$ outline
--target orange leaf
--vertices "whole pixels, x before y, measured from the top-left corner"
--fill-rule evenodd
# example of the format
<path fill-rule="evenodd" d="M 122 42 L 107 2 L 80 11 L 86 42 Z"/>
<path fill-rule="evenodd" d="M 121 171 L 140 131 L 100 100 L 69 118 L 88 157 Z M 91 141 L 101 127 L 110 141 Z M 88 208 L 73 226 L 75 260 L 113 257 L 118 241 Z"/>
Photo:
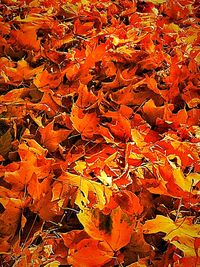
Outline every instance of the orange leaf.
<path fill-rule="evenodd" d="M 109 244 L 113 251 L 117 251 L 121 248 L 128 244 L 130 240 L 134 225 L 134 221 L 129 217 L 118 207 L 112 211 L 110 215 L 105 215 L 97 210 L 85 210 L 78 214 L 78 218 L 83 226 L 85 230 L 89 235 L 95 239 L 99 240 L 104 241 Z"/>
<path fill-rule="evenodd" d="M 92 267 L 97 267 L 102 266 L 111 260 L 114 254 L 110 248 L 106 243 L 88 238 L 89 239 L 84 239 L 79 242 L 76 246 L 70 248 L 68 256 L 68 260 L 69 264 L 72 264 L 72 266 L 77 267 L 85 267 L 83 266 Z"/>
<path fill-rule="evenodd" d="M 92 138 L 95 133 L 98 133 L 98 129 L 97 127 L 99 119 L 97 117 L 95 113 L 84 113 L 82 109 L 78 108 L 78 106 L 74 105 L 72 109 L 71 118 L 72 124 L 75 129 L 82 134 L 83 138 Z"/>
<path fill-rule="evenodd" d="M 140 214 L 143 210 L 142 206 L 140 204 L 139 199 L 135 194 L 130 191 L 126 190 L 121 190 L 121 191 L 115 194 L 114 198 L 117 203 L 118 203 L 121 208 L 123 212 L 127 213 L 129 215 L 136 214 Z"/>
<path fill-rule="evenodd" d="M 69 130 L 59 130 L 55 131 L 53 130 L 54 122 L 55 121 L 51 121 L 46 127 L 42 128 L 40 128 L 41 137 L 41 141 L 44 146 L 51 152 L 53 152 L 58 148 L 60 143 L 66 139 L 69 135 L 71 131 Z"/>

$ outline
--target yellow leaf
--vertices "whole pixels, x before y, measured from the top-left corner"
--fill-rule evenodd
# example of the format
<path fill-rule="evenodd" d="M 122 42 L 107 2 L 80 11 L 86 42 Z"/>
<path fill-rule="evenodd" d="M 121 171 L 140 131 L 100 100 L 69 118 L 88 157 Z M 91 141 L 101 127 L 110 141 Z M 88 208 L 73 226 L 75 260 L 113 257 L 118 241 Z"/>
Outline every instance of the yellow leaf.
<path fill-rule="evenodd" d="M 78 160 L 80 161 L 78 161 L 75 163 L 76 165 L 74 168 L 75 171 L 83 175 L 83 172 L 86 167 L 86 162 L 82 161 Z"/>
<path fill-rule="evenodd" d="M 106 171 L 101 171 L 100 176 L 98 176 L 98 178 L 103 184 L 109 186 L 107 185 L 112 185 L 112 177 L 106 176 L 108 175 L 104 172 Z"/>
<path fill-rule="evenodd" d="M 199 181 L 200 183 L 200 174 L 198 173 L 190 173 L 192 174 L 188 174 L 186 178 L 191 184 L 193 186 L 195 186 Z"/>
<path fill-rule="evenodd" d="M 164 25 L 164 29 L 170 32 L 170 31 L 174 31 L 174 32 L 178 33 L 181 29 L 177 24 L 172 23 Z"/>
<path fill-rule="evenodd" d="M 155 4 L 161 4 L 166 3 L 167 0 L 145 0 L 145 2 L 149 2 Z"/>
<path fill-rule="evenodd" d="M 89 192 L 93 192 L 96 197 L 96 202 L 94 205 L 95 208 L 99 208 L 101 210 L 103 209 L 105 205 L 109 200 L 112 194 L 112 192 L 111 188 L 107 187 L 104 185 L 100 184 L 97 182 L 89 180 L 87 178 L 69 173 L 66 173 L 66 176 L 64 176 L 64 179 L 67 179 L 70 185 L 78 187 L 78 190 L 75 202 L 79 207 L 80 209 L 84 209 L 88 206 L 90 202 L 88 198 L 89 194 Z"/>
<path fill-rule="evenodd" d="M 137 129 L 132 129 L 131 131 L 131 135 L 133 140 L 136 144 L 138 147 L 144 147 L 146 145 L 146 141 L 145 143 L 144 138 Z"/>
<path fill-rule="evenodd" d="M 189 36 L 186 38 L 185 38 L 184 42 L 186 42 L 188 44 L 193 44 L 194 41 L 195 43 L 196 38 L 197 40 L 198 34 L 196 31 L 194 34 Z"/>
<path fill-rule="evenodd" d="M 192 185 L 192 181 L 189 179 L 185 178 L 183 173 L 181 169 L 179 168 L 174 168 L 172 172 L 173 172 L 174 180 L 177 185 L 182 189 L 185 191 L 190 192 L 191 190 Z"/>
<path fill-rule="evenodd" d="M 107 158 L 106 158 L 104 162 L 105 162 L 105 164 L 111 168 L 115 168 L 118 167 L 118 166 L 115 160 L 118 152 L 116 152 L 112 154 Z"/>
<path fill-rule="evenodd" d="M 147 260 L 145 259 L 139 259 L 139 261 L 137 262 L 135 262 L 127 266 L 128 267 L 147 267 L 148 265 Z"/>
<path fill-rule="evenodd" d="M 155 233 L 162 232 L 166 233 L 166 235 L 163 239 L 172 243 L 177 247 L 184 252 L 185 256 L 195 256 L 195 251 L 194 246 L 195 238 L 196 238 L 200 237 L 200 225 L 194 225 L 193 222 L 193 217 L 189 217 L 181 218 L 179 219 L 175 222 L 169 218 L 165 217 L 161 215 L 157 215 L 155 219 L 150 220 L 145 223 L 143 227 L 143 230 L 145 234 L 151 234 Z"/>
<path fill-rule="evenodd" d="M 60 263 L 61 262 L 55 261 L 52 262 L 47 264 L 43 267 L 59 267 Z"/>
<path fill-rule="evenodd" d="M 17 16 L 15 19 L 15 21 L 24 22 L 24 23 L 27 22 L 25 23 L 29 22 L 27 23 L 32 22 L 33 24 L 33 22 L 37 23 L 38 22 L 40 23 L 42 21 L 48 20 L 47 16 L 44 20 L 44 16 L 41 15 L 43 14 L 34 14 L 32 15 L 28 14 L 25 18 L 21 19 L 23 18 L 20 18 L 20 16 Z"/>

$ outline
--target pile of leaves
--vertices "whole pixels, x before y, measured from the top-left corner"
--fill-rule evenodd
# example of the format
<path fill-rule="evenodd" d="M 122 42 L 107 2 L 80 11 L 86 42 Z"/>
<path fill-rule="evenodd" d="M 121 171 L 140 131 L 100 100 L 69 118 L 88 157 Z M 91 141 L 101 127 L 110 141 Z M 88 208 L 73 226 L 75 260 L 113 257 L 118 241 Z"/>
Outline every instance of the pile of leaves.
<path fill-rule="evenodd" d="M 199 266 L 200 236 L 199 198 L 200 180 L 199 148 L 200 136 L 199 120 L 200 116 L 199 80 L 200 44 L 199 24 L 200 20 L 199 0 L 147 0 L 143 1 L 121 0 L 1 0 L 0 7 L 0 159 L 0 258 L 1 266 L 25 267 L 40 267 L 72 266 L 76 267 L 143 266 L 192 266 Z"/>

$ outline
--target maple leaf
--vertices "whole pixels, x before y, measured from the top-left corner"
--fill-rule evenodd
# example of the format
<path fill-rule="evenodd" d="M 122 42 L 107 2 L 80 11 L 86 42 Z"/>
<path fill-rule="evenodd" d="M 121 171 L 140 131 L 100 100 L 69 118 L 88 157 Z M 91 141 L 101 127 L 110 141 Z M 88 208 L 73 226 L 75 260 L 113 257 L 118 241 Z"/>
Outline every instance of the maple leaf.
<path fill-rule="evenodd" d="M 95 239 L 105 241 L 110 246 L 113 251 L 116 251 L 128 244 L 130 240 L 134 225 L 135 221 L 130 218 L 118 207 L 112 211 L 110 215 L 105 215 L 99 212 L 99 210 L 88 210 L 84 209 L 83 211 L 78 214 L 78 217 L 85 230 L 89 235 Z"/>
<path fill-rule="evenodd" d="M 99 266 L 111 260 L 114 254 L 110 247 L 105 243 L 101 241 L 90 238 L 85 231 L 81 231 L 75 230 L 68 233 L 63 233 L 62 236 L 64 243 L 67 248 L 69 248 L 68 258 L 68 262 L 74 266 L 80 266 L 80 258 L 84 259 L 83 260 L 81 264 L 83 265 L 90 266 Z M 92 247 L 95 248 L 95 252 L 91 257 L 91 251 Z"/>
<path fill-rule="evenodd" d="M 21 191 L 30 181 L 34 173 L 39 177 L 37 178 L 42 179 L 49 175 L 50 171 L 51 160 L 48 160 L 41 155 L 41 150 L 38 151 L 37 149 L 39 145 L 35 144 L 35 142 L 31 142 L 28 144 L 33 144 L 37 147 L 36 148 L 32 148 L 23 143 L 19 146 L 18 152 L 21 159 L 21 162 L 8 164 L 5 168 L 4 171 L 4 179 L 6 182 L 11 184 L 13 189 Z M 38 167 L 38 160 L 40 160 L 40 164 Z"/>
<path fill-rule="evenodd" d="M 61 82 L 61 78 L 60 73 L 49 73 L 46 69 L 44 70 L 42 69 L 41 71 L 37 73 L 36 77 L 35 77 L 33 82 L 35 86 L 41 89 L 41 90 L 46 87 L 49 86 L 52 88 L 53 88 L 57 87 L 60 83 Z"/>
<path fill-rule="evenodd" d="M 32 199 L 32 203 L 30 205 L 30 209 L 34 212 L 38 214 L 44 220 L 52 220 L 54 216 L 59 215 L 60 215 L 64 212 L 58 207 L 57 203 L 56 203 L 52 201 L 51 203 L 51 189 L 50 185 L 52 177 L 50 175 L 41 182 L 38 179 L 38 178 L 35 173 L 34 173 L 29 183 L 28 182 L 27 190 L 29 194 Z"/>
<path fill-rule="evenodd" d="M 36 68 L 31 68 L 26 60 L 22 59 L 17 62 L 17 66 L 15 67 L 9 64 L 9 62 L 3 67 L 2 72 L 4 73 L 3 78 L 4 76 L 4 82 L 8 84 L 19 84 L 24 80 L 28 80 L 33 78 L 35 74 L 42 71 L 43 67 L 44 66 L 40 66 Z M 8 95 L 9 97 L 9 92 Z"/>
<path fill-rule="evenodd" d="M 83 110 L 78 107 L 79 106 L 74 105 L 74 106 L 72 109 L 71 117 L 70 118 L 72 122 L 73 127 L 79 132 L 81 133 L 83 137 L 88 138 L 92 138 L 95 133 L 98 133 L 97 125 L 98 125 L 99 120 L 96 115 L 95 113 L 84 113 Z"/>
<path fill-rule="evenodd" d="M 157 107 L 152 99 L 151 99 L 145 103 L 143 107 L 144 116 L 145 116 L 148 122 L 150 122 L 151 125 L 154 125 L 156 122 L 157 118 L 163 118 L 165 113 L 166 113 L 173 109 L 173 105 L 169 105 L 165 106 Z"/>
<path fill-rule="evenodd" d="M 141 205 L 140 206 L 139 198 L 134 194 L 130 191 L 125 190 L 121 190 L 121 192 L 117 193 L 114 198 L 115 198 L 115 200 L 121 208 L 123 212 L 127 213 L 129 215 L 135 214 L 139 214 L 141 213 L 143 209 Z"/>
<path fill-rule="evenodd" d="M 107 123 L 108 127 L 109 127 L 112 134 L 117 136 L 121 138 L 130 138 L 131 134 L 131 126 L 129 120 L 132 114 L 132 110 L 125 106 L 121 105 L 119 111 L 117 112 L 108 112 L 103 115 L 106 117 L 111 117 L 112 119 L 112 123 Z"/>
<path fill-rule="evenodd" d="M 156 218 L 148 221 L 144 224 L 143 229 L 144 233 L 148 234 L 153 233 L 162 232 L 166 233 L 166 235 L 163 239 L 169 241 L 181 250 L 183 251 L 186 256 L 195 256 L 196 254 L 194 247 L 195 238 L 199 238 L 199 234 L 200 226 L 198 225 L 194 225 L 192 222 L 192 217 L 181 218 L 179 219 L 175 222 L 169 218 L 159 215 L 157 215 Z"/>
<path fill-rule="evenodd" d="M 131 262 L 135 262 L 138 258 L 138 256 L 139 254 L 141 258 L 144 258 L 144 256 L 148 256 L 150 254 L 151 248 L 149 244 L 145 241 L 144 236 L 142 231 L 142 227 L 139 227 L 139 229 L 135 228 L 137 229 L 132 233 L 130 242 L 124 248 L 124 256 L 125 256 L 124 260 L 124 264 L 128 265 L 126 266 L 130 266 L 133 264 L 129 265 L 127 264 L 130 264 Z M 141 265 L 137 265 L 139 266 L 143 266 L 140 262 Z M 143 265 L 145 266 L 147 265 Z"/>
<path fill-rule="evenodd" d="M 111 250 L 109 246 L 104 243 L 97 240 L 89 239 L 90 238 L 82 240 L 75 246 L 72 246 L 69 251 L 68 258 L 68 262 L 74 266 L 76 267 L 80 266 L 80 258 L 82 258 L 83 259 L 81 265 L 84 266 L 92 267 L 92 266 L 96 267 L 101 266 L 105 264 L 111 260 L 113 256 L 113 252 Z M 91 250 L 95 251 L 93 252 L 91 256 Z"/>
<path fill-rule="evenodd" d="M 89 197 L 89 192 L 94 192 L 96 200 L 94 204 L 92 205 L 96 208 L 103 209 L 106 202 L 108 202 L 112 194 L 112 192 L 111 188 L 90 180 L 85 177 L 80 176 L 69 173 L 67 173 L 60 177 L 59 176 L 59 181 L 67 182 L 69 185 L 78 187 L 75 203 L 80 207 L 78 208 L 83 209 L 88 206 L 90 202 Z"/>
<path fill-rule="evenodd" d="M 18 225 L 22 224 L 21 223 L 21 215 L 24 204 L 22 200 L 14 198 L 0 198 L 0 202 L 4 209 L 0 216 L 0 220 L 1 226 L 0 225 L 1 239 L 1 245 L 0 249 L 1 249 L 0 253 L 6 253 L 10 247 L 9 243 L 9 239 L 10 241 L 14 238 Z M 9 222 L 12 221 L 12 224 Z"/>
<path fill-rule="evenodd" d="M 198 1 L 186 0 L 105 1 L 71 0 L 3 0 L 1 5 L 0 38 L 0 161 L 0 247 L 2 265 L 27 266 L 36 266 L 55 267 L 68 265 L 85 267 L 116 266 L 191 266 L 199 266 L 199 194 L 200 185 L 199 142 L 200 138 L 199 123 L 199 66 L 200 61 L 199 44 L 199 18 Z"/>
<path fill-rule="evenodd" d="M 0 138 L 0 154 L 4 157 L 6 156 L 9 151 L 11 147 L 12 136 L 11 135 L 10 130 L 7 131 L 7 132 L 3 134 Z"/>
<path fill-rule="evenodd" d="M 53 130 L 54 122 L 55 121 L 51 121 L 46 127 L 40 129 L 41 137 L 41 141 L 44 146 L 51 152 L 53 152 L 58 148 L 60 143 L 66 139 L 69 135 L 71 131 L 69 130 L 61 130 L 55 131 Z"/>
<path fill-rule="evenodd" d="M 40 184 L 37 177 L 34 173 L 28 185 L 27 189 L 29 194 L 33 199 L 34 201 L 38 201 L 39 200 L 46 195 L 46 194 L 49 190 L 50 189 L 50 185 L 51 179 L 48 178 L 44 179 Z"/>
<path fill-rule="evenodd" d="M 29 49 L 33 49 L 36 51 L 38 51 L 40 48 L 40 41 L 38 40 L 37 39 L 36 31 L 38 26 L 33 25 L 29 24 L 31 25 L 24 24 L 23 26 L 22 24 L 19 30 L 12 30 L 11 34 L 14 38 L 16 43 L 21 45 L 21 46 Z"/>

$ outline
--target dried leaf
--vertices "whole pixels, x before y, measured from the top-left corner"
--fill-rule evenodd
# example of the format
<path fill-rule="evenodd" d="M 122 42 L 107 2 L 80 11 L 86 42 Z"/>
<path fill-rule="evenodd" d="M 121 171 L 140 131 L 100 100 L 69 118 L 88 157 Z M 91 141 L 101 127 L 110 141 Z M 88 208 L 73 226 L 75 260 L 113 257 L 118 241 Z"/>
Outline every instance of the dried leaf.
<path fill-rule="evenodd" d="M 7 155 L 11 148 L 11 144 L 12 138 L 10 131 L 10 129 L 0 137 L 0 153 L 4 158 Z"/>

